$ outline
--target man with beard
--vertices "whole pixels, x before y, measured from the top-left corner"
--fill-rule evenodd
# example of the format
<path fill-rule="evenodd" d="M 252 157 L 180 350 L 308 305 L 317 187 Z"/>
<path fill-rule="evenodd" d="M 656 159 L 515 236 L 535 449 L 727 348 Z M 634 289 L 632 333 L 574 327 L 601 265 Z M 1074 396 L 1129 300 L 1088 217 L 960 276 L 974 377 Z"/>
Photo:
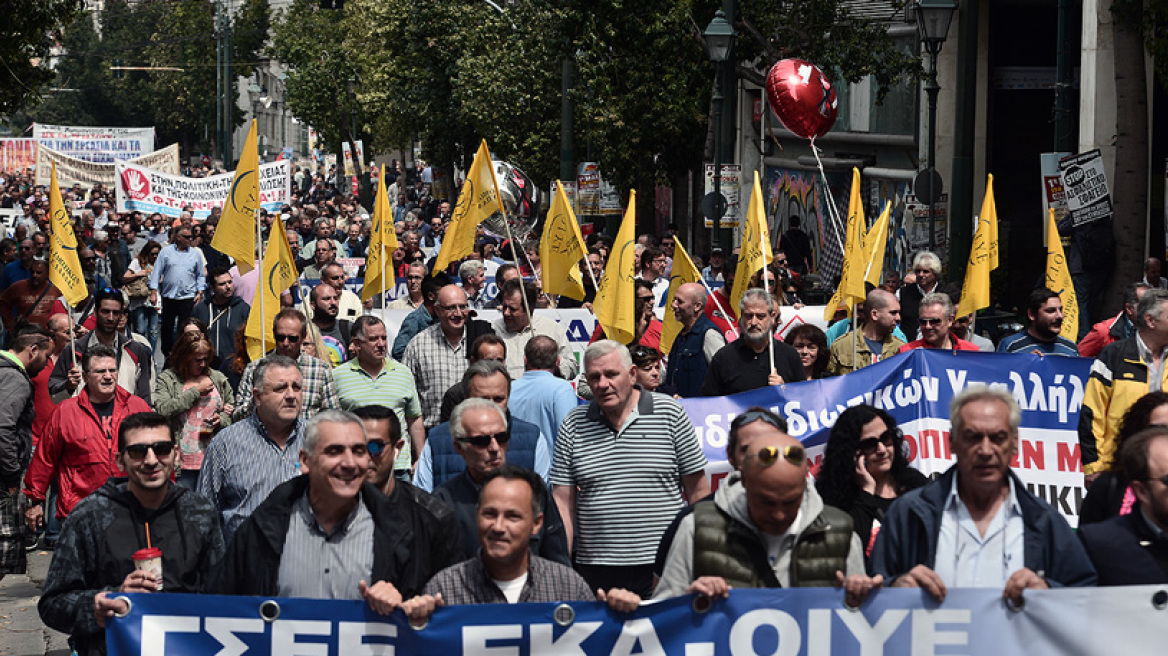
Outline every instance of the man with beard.
<path fill-rule="evenodd" d="M 1064 316 L 1062 301 L 1058 294 L 1044 287 L 1032 291 L 1027 302 L 1027 311 L 1029 326 L 1024 333 L 1019 333 L 1003 339 L 998 346 L 997 351 L 1003 353 L 1029 353 L 1078 357 L 1078 351 L 1074 342 L 1060 335 Z"/>
<path fill-rule="evenodd" d="M 774 385 L 805 380 L 806 376 L 798 352 L 792 347 L 773 337 L 778 310 L 774 297 L 762 289 L 754 288 L 744 292 L 739 309 L 739 324 L 741 338 L 721 348 L 710 362 L 701 396 L 723 396 Z M 773 345 L 774 365 L 770 365 L 769 344 Z"/>

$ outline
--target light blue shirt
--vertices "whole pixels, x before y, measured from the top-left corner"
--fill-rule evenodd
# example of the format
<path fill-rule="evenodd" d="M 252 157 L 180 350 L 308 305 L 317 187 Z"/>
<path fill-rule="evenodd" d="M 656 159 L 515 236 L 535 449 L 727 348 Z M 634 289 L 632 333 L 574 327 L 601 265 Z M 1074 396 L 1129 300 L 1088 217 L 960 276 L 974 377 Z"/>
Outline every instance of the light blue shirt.
<path fill-rule="evenodd" d="M 829 347 L 836 341 L 852 329 L 852 323 L 851 319 L 837 321 L 826 330 L 826 340 Z M 906 337 L 898 324 L 892 332 L 892 335 L 902 341 L 908 343 Z"/>
<path fill-rule="evenodd" d="M 434 492 L 433 473 L 433 457 L 430 442 L 427 441 L 415 467 L 412 483 L 417 487 L 427 492 Z M 542 434 L 536 445 L 534 462 L 535 466 L 535 472 L 539 475 L 546 485 L 548 481 L 551 459 L 550 452 L 547 447 L 546 439 Z"/>
<path fill-rule="evenodd" d="M 537 425 L 540 429 L 542 438 L 550 452 L 554 452 L 554 440 L 564 419 L 570 411 L 580 403 L 572 385 L 567 381 L 556 377 L 549 371 L 525 371 L 522 376 L 513 382 L 508 403 L 508 408 L 512 415 Z"/>
<path fill-rule="evenodd" d="M 180 250 L 174 244 L 162 247 L 148 281 L 149 289 L 159 291 L 161 296 L 168 299 L 191 299 L 205 287 L 204 261 L 199 249 L 190 246 L 185 250 Z"/>
<path fill-rule="evenodd" d="M 948 588 L 1003 588 L 1011 575 L 1024 566 L 1024 527 L 1023 514 L 1017 498 L 1013 478 L 1008 479 L 1010 493 L 988 525 L 984 537 L 980 534 L 966 506 L 958 493 L 958 480 L 955 476 L 943 509 L 934 570 Z"/>

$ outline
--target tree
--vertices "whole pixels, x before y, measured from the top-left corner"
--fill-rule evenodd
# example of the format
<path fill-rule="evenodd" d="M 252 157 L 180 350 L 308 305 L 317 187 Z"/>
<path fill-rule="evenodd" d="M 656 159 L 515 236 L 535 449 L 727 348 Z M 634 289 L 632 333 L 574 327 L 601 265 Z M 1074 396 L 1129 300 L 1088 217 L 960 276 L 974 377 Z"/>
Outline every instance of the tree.
<path fill-rule="evenodd" d="M 11 113 L 39 99 L 54 76 L 54 71 L 45 64 L 51 48 L 60 36 L 62 28 L 81 12 L 81 4 L 76 0 L 10 0 L 5 3 L 5 19 L 0 27 L 0 63 L 4 64 L 0 77 L 0 115 Z"/>

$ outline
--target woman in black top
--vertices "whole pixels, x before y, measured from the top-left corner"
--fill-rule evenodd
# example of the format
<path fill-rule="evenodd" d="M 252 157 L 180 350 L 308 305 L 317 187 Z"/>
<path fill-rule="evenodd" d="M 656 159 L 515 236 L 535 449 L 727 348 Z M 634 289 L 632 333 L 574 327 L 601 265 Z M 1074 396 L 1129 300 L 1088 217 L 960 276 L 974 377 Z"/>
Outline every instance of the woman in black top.
<path fill-rule="evenodd" d="M 849 513 L 853 518 L 854 530 L 863 543 L 866 561 L 869 556 L 885 512 L 894 499 L 904 493 L 927 484 L 926 476 L 909 466 L 905 454 L 903 435 L 894 420 L 886 411 L 867 405 L 860 405 L 844 410 L 833 426 L 822 463 L 816 477 L 816 487 L 825 503 Z"/>

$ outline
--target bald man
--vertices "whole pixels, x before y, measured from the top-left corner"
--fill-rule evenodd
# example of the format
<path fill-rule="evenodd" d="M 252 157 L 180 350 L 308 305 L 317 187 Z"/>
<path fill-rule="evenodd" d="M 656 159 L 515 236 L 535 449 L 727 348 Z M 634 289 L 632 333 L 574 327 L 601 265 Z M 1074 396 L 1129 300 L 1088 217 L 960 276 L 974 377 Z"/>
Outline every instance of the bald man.
<path fill-rule="evenodd" d="M 824 504 L 813 485 L 808 485 L 808 463 L 802 443 L 786 433 L 782 419 L 764 408 L 753 407 L 735 419 L 741 443 L 748 445 L 740 460 L 741 478 L 722 485 L 712 497 L 695 504 L 693 513 L 681 520 L 654 597 L 661 599 L 694 592 L 711 596 L 727 596 L 729 588 L 846 586 L 848 601 L 853 605 L 862 600 L 869 590 L 880 585 L 882 578 L 865 576 L 862 547 L 847 513 Z"/>
<path fill-rule="evenodd" d="M 672 344 L 669 353 L 669 363 L 662 386 L 664 390 L 685 397 L 699 396 L 706 377 L 710 360 L 727 342 L 715 323 L 704 314 L 707 297 L 705 287 L 699 283 L 686 283 L 679 287 L 672 300 L 672 312 L 682 327 Z"/>
<path fill-rule="evenodd" d="M 901 306 L 896 296 L 878 287 L 867 294 L 861 315 L 862 325 L 857 329 L 850 331 L 831 344 L 827 372 L 830 376 L 843 375 L 896 355 L 905 342 L 893 334 L 901 319 Z"/>

